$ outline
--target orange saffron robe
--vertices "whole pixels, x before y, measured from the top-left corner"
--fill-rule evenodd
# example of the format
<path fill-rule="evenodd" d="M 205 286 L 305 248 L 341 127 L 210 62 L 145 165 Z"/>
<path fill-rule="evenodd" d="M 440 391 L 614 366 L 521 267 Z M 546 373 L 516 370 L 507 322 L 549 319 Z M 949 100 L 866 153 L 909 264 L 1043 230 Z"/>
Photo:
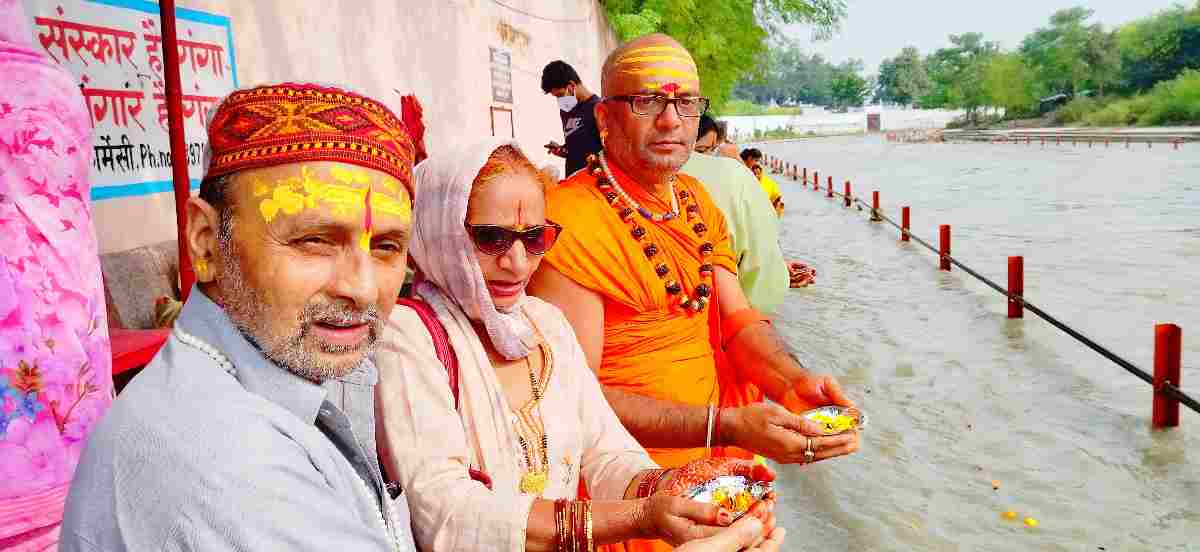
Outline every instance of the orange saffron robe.
<path fill-rule="evenodd" d="M 597 178 L 584 169 L 547 193 L 547 218 L 563 225 L 564 231 L 545 259 L 553 268 L 580 285 L 599 294 L 604 300 L 604 346 L 598 378 L 603 385 L 650 397 L 693 405 L 717 404 L 722 398 L 720 382 L 730 381 L 729 374 L 718 375 L 718 366 L 710 331 L 715 303 L 699 313 L 679 307 L 680 296 L 695 297 L 695 287 L 703 281 L 716 289 L 711 275 L 701 279 L 699 268 L 703 262 L 699 247 L 709 241 L 715 248 L 707 262 L 736 274 L 736 263 L 724 217 L 698 179 L 679 173 L 675 191 L 687 190 L 693 199 L 680 202 L 680 216 L 667 222 L 653 222 L 635 213 L 630 224 L 618 216 L 624 201 L 611 205 L 596 185 Z M 642 206 L 659 214 L 670 210 L 670 203 L 647 192 L 609 163 L 621 188 Z M 705 456 L 704 448 L 683 449 L 647 448 L 652 458 L 663 467 L 677 467 Z M 684 292 L 676 297 L 668 294 L 654 267 L 663 262 L 671 269 L 667 278 L 680 282 Z M 625 550 L 670 550 L 666 543 L 638 541 L 625 544 Z M 693 201 L 699 207 L 698 217 L 690 220 L 684 207 Z M 644 239 L 637 240 L 630 234 L 635 224 L 647 230 Z M 653 242 L 659 251 L 651 260 L 644 254 L 644 247 Z M 701 221 L 708 227 L 703 237 L 696 236 L 692 226 Z"/>

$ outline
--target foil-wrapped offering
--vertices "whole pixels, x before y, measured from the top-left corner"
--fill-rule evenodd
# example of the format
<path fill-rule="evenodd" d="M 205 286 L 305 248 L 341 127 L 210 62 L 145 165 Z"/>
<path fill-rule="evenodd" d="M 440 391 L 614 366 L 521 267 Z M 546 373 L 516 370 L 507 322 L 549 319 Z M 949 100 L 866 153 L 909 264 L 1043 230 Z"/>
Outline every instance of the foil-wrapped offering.
<path fill-rule="evenodd" d="M 824 435 L 837 435 L 852 430 L 859 430 L 865 428 L 868 420 L 867 415 L 856 408 L 836 406 L 826 406 L 803 412 L 802 417 L 821 423 Z"/>
<path fill-rule="evenodd" d="M 720 476 L 699 485 L 686 492 L 684 496 L 700 502 L 718 505 L 734 513 L 736 519 L 744 515 L 755 502 L 761 499 L 771 491 L 772 487 L 771 482 L 753 481 L 743 476 Z"/>

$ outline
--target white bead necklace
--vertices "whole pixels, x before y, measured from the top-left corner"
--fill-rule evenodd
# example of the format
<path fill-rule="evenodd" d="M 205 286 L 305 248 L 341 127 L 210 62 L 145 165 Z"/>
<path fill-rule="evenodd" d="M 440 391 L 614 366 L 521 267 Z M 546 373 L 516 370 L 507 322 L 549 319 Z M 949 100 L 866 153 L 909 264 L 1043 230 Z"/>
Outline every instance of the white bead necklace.
<path fill-rule="evenodd" d="M 174 336 L 181 342 L 198 350 L 210 357 L 223 370 L 231 375 L 236 375 L 236 370 L 227 357 L 210 344 L 176 327 L 173 331 Z M 383 510 L 378 512 L 377 521 L 379 521 L 387 539 L 392 544 L 393 550 L 398 552 L 407 548 L 400 540 L 400 535 L 398 531 L 393 531 L 392 527 L 399 527 L 395 522 L 395 515 L 392 510 L 389 498 L 385 496 L 381 499 Z M 356 476 L 352 478 L 358 481 L 364 493 L 369 496 L 373 493 L 360 478 Z M 392 520 L 393 524 L 389 525 L 388 520 Z"/>
<path fill-rule="evenodd" d="M 210 357 L 222 370 L 232 375 L 236 375 L 236 370 L 231 361 L 224 355 L 214 347 L 206 342 L 176 327 L 173 331 L 174 336 L 181 342 L 198 350 Z"/>
<path fill-rule="evenodd" d="M 653 213 L 645 208 L 627 194 L 614 177 L 606 161 L 604 150 L 599 153 L 599 160 L 605 175 L 614 189 L 624 201 L 644 217 L 655 222 L 661 222 L 671 220 L 679 216 L 679 208 L 678 201 L 675 190 L 675 178 L 673 174 L 669 181 L 669 190 L 671 201 L 671 212 L 661 214 Z"/>

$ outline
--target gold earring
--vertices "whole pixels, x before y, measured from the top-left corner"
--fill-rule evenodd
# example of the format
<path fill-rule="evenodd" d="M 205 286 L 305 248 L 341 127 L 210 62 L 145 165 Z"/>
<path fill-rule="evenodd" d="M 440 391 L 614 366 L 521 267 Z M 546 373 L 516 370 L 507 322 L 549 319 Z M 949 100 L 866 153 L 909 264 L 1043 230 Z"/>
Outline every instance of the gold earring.
<path fill-rule="evenodd" d="M 602 144 L 602 147 L 606 147 L 606 142 L 608 134 L 608 130 L 601 130 L 600 133 L 600 140 Z"/>
<path fill-rule="evenodd" d="M 206 282 L 208 279 L 208 262 L 204 259 L 197 259 L 195 263 L 195 270 L 198 281 Z"/>

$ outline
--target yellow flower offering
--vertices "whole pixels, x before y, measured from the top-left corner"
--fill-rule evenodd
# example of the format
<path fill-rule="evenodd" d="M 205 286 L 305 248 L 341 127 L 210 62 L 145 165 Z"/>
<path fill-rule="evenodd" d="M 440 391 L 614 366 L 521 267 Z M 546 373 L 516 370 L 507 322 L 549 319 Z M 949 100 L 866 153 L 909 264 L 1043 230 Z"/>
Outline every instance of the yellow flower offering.
<path fill-rule="evenodd" d="M 850 408 L 835 406 L 825 406 L 805 412 L 801 416 L 821 424 L 825 435 L 835 435 L 853 430 L 865 428 L 867 416 L 856 408 Z"/>
<path fill-rule="evenodd" d="M 688 491 L 684 496 L 700 502 L 717 505 L 730 511 L 738 518 L 747 511 L 755 501 L 760 499 L 771 490 L 771 484 L 767 482 L 759 482 L 751 481 L 742 476 L 720 476 Z"/>
<path fill-rule="evenodd" d="M 1030 517 L 1024 519 L 1025 525 L 1032 528 L 1036 527 L 1040 524 L 1037 519 Z"/>
<path fill-rule="evenodd" d="M 1002 517 L 1003 517 L 1008 520 L 1012 520 L 1016 519 L 1017 515 L 1018 514 L 1014 511 L 1009 510 L 1011 511 L 1006 511 L 1002 513 Z"/>

